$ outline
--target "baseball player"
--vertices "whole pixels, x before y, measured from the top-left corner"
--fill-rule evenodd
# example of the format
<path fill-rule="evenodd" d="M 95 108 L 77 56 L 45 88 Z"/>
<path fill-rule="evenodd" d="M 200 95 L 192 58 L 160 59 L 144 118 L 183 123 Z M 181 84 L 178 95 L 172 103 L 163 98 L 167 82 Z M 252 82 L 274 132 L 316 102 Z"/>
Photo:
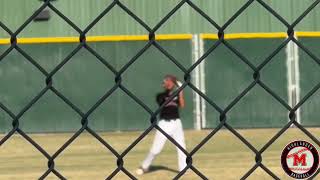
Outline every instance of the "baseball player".
<path fill-rule="evenodd" d="M 158 126 L 174 139 L 179 145 L 185 149 L 185 142 L 183 128 L 180 118 L 179 112 L 179 108 L 183 108 L 185 105 L 185 103 L 182 90 L 181 92 L 176 96 L 167 104 L 163 108 L 160 113 L 160 119 L 158 123 Z M 162 150 L 167 139 L 160 131 L 156 130 L 156 131 L 153 143 L 149 153 L 146 157 L 144 161 L 142 162 L 141 167 L 137 169 L 136 174 L 141 175 L 149 171 L 149 168 L 153 160 Z M 172 75 L 166 75 L 163 81 L 162 85 L 164 89 L 164 92 L 160 93 L 156 96 L 156 101 L 160 107 L 173 93 L 176 87 L 180 87 L 182 84 L 178 81 L 176 77 Z M 180 171 L 184 169 L 186 165 L 186 155 L 177 147 L 178 159 L 178 166 Z"/>

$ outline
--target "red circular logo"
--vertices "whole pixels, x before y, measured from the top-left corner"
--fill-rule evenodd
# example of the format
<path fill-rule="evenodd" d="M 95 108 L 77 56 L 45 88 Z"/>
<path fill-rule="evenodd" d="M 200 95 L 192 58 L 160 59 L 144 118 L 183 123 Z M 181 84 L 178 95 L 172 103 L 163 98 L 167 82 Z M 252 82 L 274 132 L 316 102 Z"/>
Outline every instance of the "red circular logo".
<path fill-rule="evenodd" d="M 296 141 L 289 143 L 284 149 L 281 156 L 281 163 L 284 170 L 290 177 L 297 179 L 304 179 L 309 177 L 317 171 L 319 164 L 319 155 L 315 147 L 310 143 L 306 141 Z"/>

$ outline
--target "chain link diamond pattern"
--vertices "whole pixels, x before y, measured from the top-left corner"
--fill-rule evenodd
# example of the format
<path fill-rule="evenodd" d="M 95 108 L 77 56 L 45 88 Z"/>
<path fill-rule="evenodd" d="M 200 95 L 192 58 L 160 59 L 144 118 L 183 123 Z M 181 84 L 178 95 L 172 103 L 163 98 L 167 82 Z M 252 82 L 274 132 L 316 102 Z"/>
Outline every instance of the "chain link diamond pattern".
<path fill-rule="evenodd" d="M 317 65 L 320 65 L 320 59 L 309 50 L 300 42 L 294 36 L 296 26 L 305 17 L 320 3 L 320 0 L 315 1 L 291 24 L 278 14 L 275 10 L 262 0 L 249 0 L 228 19 L 224 24 L 220 25 L 211 18 L 195 4 L 190 0 L 182 0 L 152 28 L 148 25 L 119 0 L 114 0 L 83 30 L 81 29 L 53 5 L 50 0 L 45 0 L 41 6 L 14 32 L 9 29 L 5 24 L 0 21 L 0 27 L 10 35 L 10 47 L 0 54 L 0 62 L 14 49 L 20 53 L 23 57 L 43 74 L 46 86 L 23 108 L 16 115 L 0 101 L 0 108 L 8 114 L 12 119 L 12 129 L 0 141 L 0 148 L 13 134 L 18 133 L 39 151 L 48 160 L 48 168 L 39 179 L 45 179 L 51 172 L 62 180 L 67 178 L 55 169 L 55 160 L 82 132 L 87 131 L 112 153 L 117 159 L 117 168 L 105 179 L 112 179 L 120 170 L 132 179 L 137 179 L 134 175 L 129 172 L 124 165 L 124 158 L 134 146 L 138 144 L 151 130 L 156 129 L 160 131 L 164 135 L 187 156 L 186 160 L 187 166 L 173 178 L 178 180 L 189 169 L 196 173 L 201 179 L 208 179 L 205 175 L 193 165 L 192 157 L 223 127 L 227 129 L 233 134 L 255 154 L 255 164 L 240 179 L 246 179 L 259 167 L 275 179 L 280 179 L 268 167 L 264 165 L 262 154 L 292 125 L 294 125 L 320 146 L 320 142 L 319 138 L 315 137 L 304 127 L 296 121 L 296 111 L 314 94 L 320 89 L 320 82 L 315 86 L 292 108 L 284 99 L 279 96 L 261 80 L 260 72 L 290 41 L 293 42 L 302 50 L 314 60 Z M 210 105 L 220 113 L 220 122 L 199 144 L 189 151 L 182 148 L 179 144 L 157 125 L 157 116 L 163 107 L 176 95 L 187 86 L 198 94 Z M 139 57 L 151 46 L 155 47 L 179 68 L 184 74 L 184 84 L 161 106 L 155 112 L 125 87 L 122 83 L 122 76 L 124 72 L 130 68 L 132 64 L 139 60 Z M 224 31 L 255 1 L 257 2 L 287 28 L 287 32 L 288 38 L 281 43 L 274 51 L 257 66 L 253 65 L 246 57 L 228 42 L 224 38 Z M 245 64 L 253 70 L 252 82 L 232 101 L 224 109 L 220 107 L 211 99 L 199 90 L 191 81 L 191 74 L 196 67 L 205 60 L 208 55 L 214 52 L 219 45 L 224 45 L 229 49 Z M 79 43 L 52 71 L 48 72 L 40 65 L 30 55 L 20 48 L 17 42 L 17 36 L 45 8 L 49 8 L 79 33 Z M 130 97 L 150 115 L 150 126 L 120 154 L 88 125 L 88 118 L 116 89 L 120 89 Z M 123 66 L 120 70 L 116 70 L 112 65 L 95 51 L 86 41 L 86 34 L 107 14 L 116 6 L 120 8 L 130 16 L 146 30 L 149 32 L 149 39 L 145 46 Z M 281 105 L 287 109 L 290 121 L 265 144 L 261 149 L 257 149 L 233 128 L 228 122 L 228 113 L 254 86 L 260 86 L 273 98 L 278 101 Z M 189 6 L 196 12 L 209 22 L 213 27 L 217 29 L 218 40 L 190 67 L 186 68 L 181 64 L 157 42 L 155 37 L 157 30 L 167 22 L 183 5 Z M 80 49 L 84 49 L 93 55 L 108 69 L 114 74 L 114 85 L 86 112 L 82 111 L 66 97 L 54 87 L 53 77 Z M 19 127 L 20 119 L 48 90 L 52 92 L 77 113 L 81 118 L 81 128 L 77 131 L 52 155 L 47 152 L 27 134 Z M 310 178 L 314 178 L 319 174 L 320 170 Z"/>

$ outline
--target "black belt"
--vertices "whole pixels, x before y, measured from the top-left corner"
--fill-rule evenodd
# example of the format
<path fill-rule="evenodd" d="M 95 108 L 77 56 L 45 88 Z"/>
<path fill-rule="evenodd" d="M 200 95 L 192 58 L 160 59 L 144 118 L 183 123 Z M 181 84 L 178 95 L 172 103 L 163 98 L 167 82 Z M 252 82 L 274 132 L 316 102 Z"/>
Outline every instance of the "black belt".
<path fill-rule="evenodd" d="M 168 119 L 163 118 L 159 120 L 169 121 L 173 120 L 174 121 L 180 118 L 176 118 Z"/>

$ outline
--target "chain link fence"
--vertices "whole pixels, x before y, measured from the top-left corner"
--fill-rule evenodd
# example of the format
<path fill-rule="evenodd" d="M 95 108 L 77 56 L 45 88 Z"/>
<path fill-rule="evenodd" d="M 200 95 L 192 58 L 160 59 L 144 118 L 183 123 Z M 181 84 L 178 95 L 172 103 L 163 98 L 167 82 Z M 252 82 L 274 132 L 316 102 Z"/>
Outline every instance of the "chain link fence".
<path fill-rule="evenodd" d="M 314 94 L 320 89 L 320 82 L 309 91 L 293 108 L 283 99 L 263 82 L 260 77 L 260 72 L 289 42 L 293 42 L 316 62 L 320 66 L 320 59 L 317 57 L 300 42 L 295 37 L 295 28 L 300 21 L 310 13 L 320 2 L 320 0 L 315 1 L 291 24 L 282 17 L 266 3 L 262 0 L 249 0 L 231 17 L 222 25 L 218 24 L 196 5 L 190 0 L 182 0 L 163 18 L 152 28 L 142 20 L 119 0 L 115 0 L 109 5 L 86 28 L 82 30 L 52 4 L 50 0 L 45 0 L 41 6 L 14 32 L 7 27 L 4 23 L 0 22 L 0 27 L 4 29 L 10 36 L 10 47 L 0 55 L 0 62 L 14 49 L 24 56 L 28 62 L 35 66 L 43 75 L 46 85 L 19 113 L 15 114 L 8 108 L 0 102 L 0 108 L 6 112 L 12 119 L 12 130 L 3 137 L 0 141 L 0 146 L 4 144 L 13 134 L 18 133 L 39 151 L 48 161 L 48 168 L 39 179 L 45 179 L 51 172 L 61 179 L 67 179 L 64 175 L 57 171 L 55 167 L 55 160 L 82 132 L 86 131 L 96 138 L 106 148 L 112 152 L 117 159 L 117 168 L 105 179 L 112 179 L 120 170 L 133 180 L 138 178 L 129 172 L 124 165 L 124 158 L 134 146 L 136 146 L 151 130 L 156 129 L 160 131 L 164 135 L 187 156 L 186 160 L 187 166 L 173 178 L 178 179 L 189 169 L 196 173 L 201 179 L 209 179 L 201 172 L 193 165 L 192 157 L 222 128 L 226 128 L 243 142 L 255 155 L 255 165 L 245 173 L 241 179 L 246 179 L 259 167 L 267 173 L 274 179 L 279 179 L 279 177 L 264 165 L 262 155 L 291 125 L 294 125 L 320 146 L 320 142 L 319 137 L 315 137 L 304 127 L 296 121 L 296 111 Z M 157 116 L 163 107 L 176 95 L 187 86 L 197 93 L 208 103 L 220 113 L 220 124 L 215 128 L 195 147 L 189 151 L 182 148 L 179 144 L 157 125 Z M 139 60 L 139 57 L 152 46 L 158 49 L 184 73 L 184 84 L 161 106 L 155 112 L 125 87 L 122 83 L 122 74 L 134 63 Z M 209 54 L 214 53 L 215 49 L 220 45 L 224 45 L 234 53 L 244 63 L 253 70 L 251 84 L 236 97 L 226 108 L 222 108 L 198 89 L 191 81 L 191 73 Z M 17 42 L 17 37 L 22 30 L 45 8 L 49 8 L 59 16 L 75 30 L 79 33 L 79 43 L 75 49 L 71 52 L 49 73 L 40 65 L 27 53 L 21 48 Z M 116 70 L 107 60 L 102 57 L 92 48 L 86 43 L 86 33 L 93 27 L 107 14 L 116 6 L 122 9 L 145 29 L 149 32 L 149 40 L 142 49 L 123 66 L 120 70 Z M 224 32 L 234 21 L 241 14 L 255 1 L 257 2 L 282 23 L 287 29 L 287 38 L 266 58 L 257 66 L 253 65 L 247 58 L 234 47 L 224 39 Z M 92 129 L 88 125 L 88 118 L 116 89 L 120 89 L 129 96 L 150 115 L 150 126 L 133 142 L 120 154 L 109 144 Z M 260 86 L 273 98 L 283 105 L 287 109 L 290 121 L 265 144 L 261 149 L 257 149 L 251 144 L 228 123 L 228 113 L 239 101 L 243 97 L 255 86 Z M 190 67 L 186 68 L 181 64 L 157 42 L 155 37 L 157 30 L 169 20 L 183 5 L 188 5 L 210 23 L 213 27 L 217 29 L 218 40 Z M 81 49 L 85 49 L 93 55 L 113 73 L 115 82 L 112 88 L 101 97 L 87 112 L 83 112 L 66 97 L 54 87 L 53 76 Z M 52 155 L 47 152 L 19 127 L 20 119 L 48 90 L 52 92 L 74 110 L 81 118 L 81 128 L 69 139 Z M 319 174 L 320 169 L 310 178 L 313 179 Z"/>

